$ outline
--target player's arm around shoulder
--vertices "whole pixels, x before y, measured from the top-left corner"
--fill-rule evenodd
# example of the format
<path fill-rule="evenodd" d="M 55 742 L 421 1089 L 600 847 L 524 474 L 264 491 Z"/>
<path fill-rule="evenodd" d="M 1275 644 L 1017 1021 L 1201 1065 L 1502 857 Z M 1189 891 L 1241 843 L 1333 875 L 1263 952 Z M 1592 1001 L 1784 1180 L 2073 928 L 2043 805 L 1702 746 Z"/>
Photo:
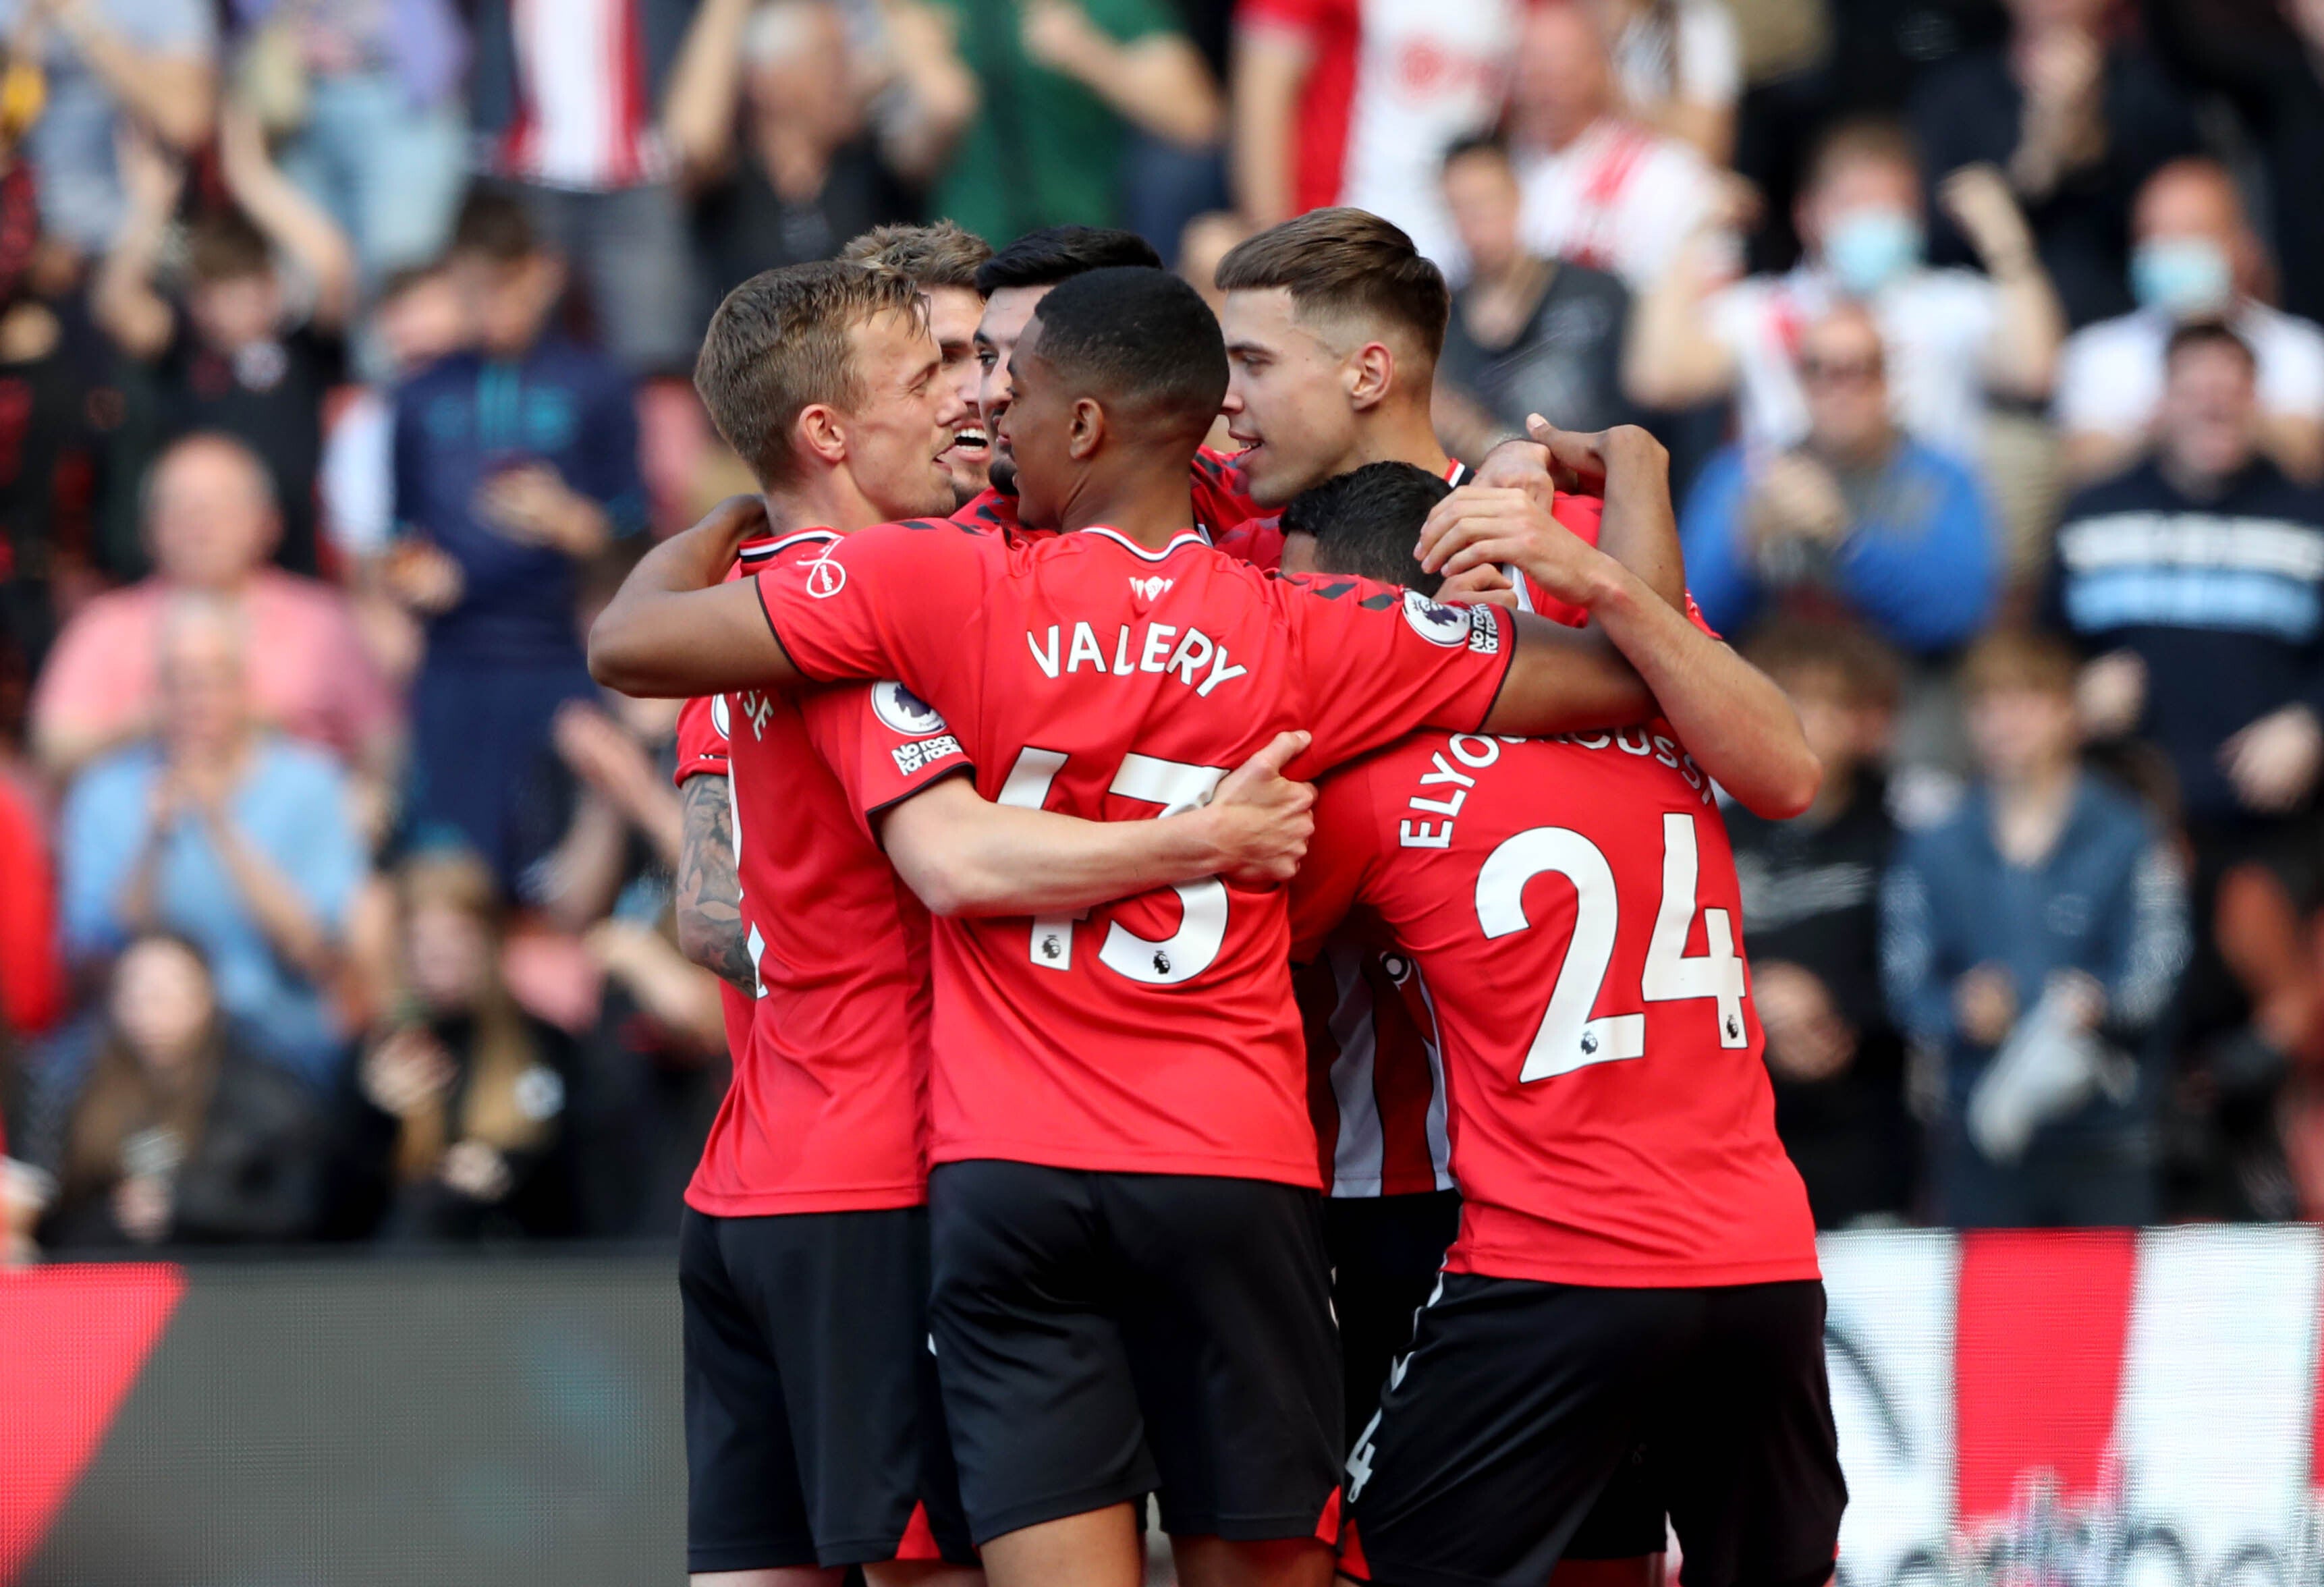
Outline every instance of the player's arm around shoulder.
<path fill-rule="evenodd" d="M 1313 830 L 1314 788 L 1284 776 L 1284 768 L 1308 745 L 1306 733 L 1284 733 L 1223 780 L 1207 803 L 1192 811 L 1151 821 L 1092 821 L 1043 810 L 1004 806 L 985 799 L 966 778 L 950 777 L 884 812 L 878 835 L 898 873 L 934 915 L 951 917 L 1012 917 L 1090 908 L 1160 888 L 1214 876 L 1247 889 L 1280 885 L 1296 872 Z"/>
<path fill-rule="evenodd" d="M 686 697 L 750 687 L 789 687 L 801 677 L 768 624 L 753 580 L 725 581 L 742 541 L 767 531 L 763 503 L 758 496 L 736 496 L 721 503 L 702 521 L 655 548 L 638 563 L 591 627 L 587 649 L 591 675 L 604 686 L 640 697 Z"/>

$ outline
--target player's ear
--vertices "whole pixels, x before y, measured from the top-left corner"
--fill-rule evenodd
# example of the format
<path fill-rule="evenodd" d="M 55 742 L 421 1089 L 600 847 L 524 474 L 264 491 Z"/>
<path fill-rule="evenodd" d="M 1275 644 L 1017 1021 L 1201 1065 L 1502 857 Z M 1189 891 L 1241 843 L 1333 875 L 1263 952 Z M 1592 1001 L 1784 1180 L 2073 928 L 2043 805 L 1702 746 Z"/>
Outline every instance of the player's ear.
<path fill-rule="evenodd" d="M 1077 462 L 1087 462 L 1102 445 L 1106 437 L 1107 419 L 1102 403 L 1093 397 L 1082 397 L 1074 402 L 1068 438 L 1068 456 Z"/>
<path fill-rule="evenodd" d="M 834 467 L 846 461 L 846 421 L 839 411 L 826 404 L 811 403 L 803 408 L 793 426 L 792 439 L 795 453 Z"/>
<path fill-rule="evenodd" d="M 1396 369 L 1395 353 L 1383 343 L 1375 341 L 1367 342 L 1348 355 L 1343 364 L 1343 376 L 1351 404 L 1360 411 L 1370 409 L 1385 399 L 1394 383 Z"/>

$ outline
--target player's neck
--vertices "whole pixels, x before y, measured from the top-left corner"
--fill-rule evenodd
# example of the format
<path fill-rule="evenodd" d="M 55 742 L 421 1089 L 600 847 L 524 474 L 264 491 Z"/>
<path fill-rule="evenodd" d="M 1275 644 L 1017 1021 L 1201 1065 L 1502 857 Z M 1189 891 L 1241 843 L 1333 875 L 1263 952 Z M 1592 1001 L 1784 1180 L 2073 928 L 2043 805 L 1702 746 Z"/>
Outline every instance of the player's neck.
<path fill-rule="evenodd" d="M 1355 447 L 1337 474 L 1378 462 L 1400 462 L 1416 466 L 1442 477 L 1450 468 L 1451 459 L 1442 447 L 1425 405 L 1409 407 L 1399 405 L 1377 410 L 1360 429 Z"/>
<path fill-rule="evenodd" d="M 1165 471 L 1142 471 L 1119 480 L 1085 479 L 1082 488 L 1059 513 L 1059 527 L 1066 533 L 1102 524 L 1148 549 L 1159 550 L 1192 527 L 1191 503 L 1187 491 L 1185 462 L 1182 460 Z"/>
<path fill-rule="evenodd" d="M 803 481 L 797 484 L 765 492 L 762 498 L 770 528 L 779 537 L 816 528 L 829 528 L 847 534 L 886 520 L 887 515 L 867 498 L 844 471 L 834 470 L 821 477 Z"/>

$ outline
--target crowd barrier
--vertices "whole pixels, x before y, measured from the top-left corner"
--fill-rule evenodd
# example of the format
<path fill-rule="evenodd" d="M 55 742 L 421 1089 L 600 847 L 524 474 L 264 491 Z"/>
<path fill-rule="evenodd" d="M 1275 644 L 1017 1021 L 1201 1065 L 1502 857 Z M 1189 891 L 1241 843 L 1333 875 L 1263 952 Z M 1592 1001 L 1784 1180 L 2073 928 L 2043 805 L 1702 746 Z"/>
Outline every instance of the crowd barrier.
<path fill-rule="evenodd" d="M 50 1268 L 0 1277 L 0 1583 L 7 1587 L 275 1587 L 468 1582 L 636 1584 L 681 1579 L 683 1482 L 676 1287 L 666 1254 Z M 2324 1241 L 2310 1228 L 2200 1229 L 2076 1235 L 1865 1233 L 1827 1239 L 1828 1352 L 1843 1457 L 1852 1491 L 1838 1569 L 1841 1587 L 2324 1587 L 2319 1527 L 2319 1312 L 2324 1312 Z"/>

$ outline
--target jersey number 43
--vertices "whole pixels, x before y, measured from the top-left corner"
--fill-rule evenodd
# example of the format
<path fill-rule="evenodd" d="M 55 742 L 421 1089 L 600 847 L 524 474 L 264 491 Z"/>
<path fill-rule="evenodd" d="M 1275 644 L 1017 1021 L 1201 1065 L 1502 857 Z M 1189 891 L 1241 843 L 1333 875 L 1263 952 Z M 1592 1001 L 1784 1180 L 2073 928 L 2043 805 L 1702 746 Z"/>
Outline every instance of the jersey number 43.
<path fill-rule="evenodd" d="M 1517 833 L 1498 845 L 1480 868 L 1474 894 L 1480 924 L 1489 940 L 1530 928 L 1522 900 L 1527 882 L 1548 872 L 1563 875 L 1577 893 L 1572 929 L 1564 959 L 1519 1076 L 1521 1083 L 1546 1079 L 1599 1063 L 1641 1057 L 1646 1049 L 1644 1008 L 1593 1017 L 1615 951 L 1620 922 L 1620 901 L 1612 870 L 1602 850 L 1571 828 L 1540 826 Z M 1745 978 L 1729 910 L 1703 909 L 1707 952 L 1691 956 L 1684 952 L 1697 911 L 1698 841 L 1694 815 L 1665 813 L 1662 894 L 1634 1004 L 1705 999 L 1714 1002 L 1720 1046 L 1735 1049 L 1748 1042 L 1742 1010 Z"/>

